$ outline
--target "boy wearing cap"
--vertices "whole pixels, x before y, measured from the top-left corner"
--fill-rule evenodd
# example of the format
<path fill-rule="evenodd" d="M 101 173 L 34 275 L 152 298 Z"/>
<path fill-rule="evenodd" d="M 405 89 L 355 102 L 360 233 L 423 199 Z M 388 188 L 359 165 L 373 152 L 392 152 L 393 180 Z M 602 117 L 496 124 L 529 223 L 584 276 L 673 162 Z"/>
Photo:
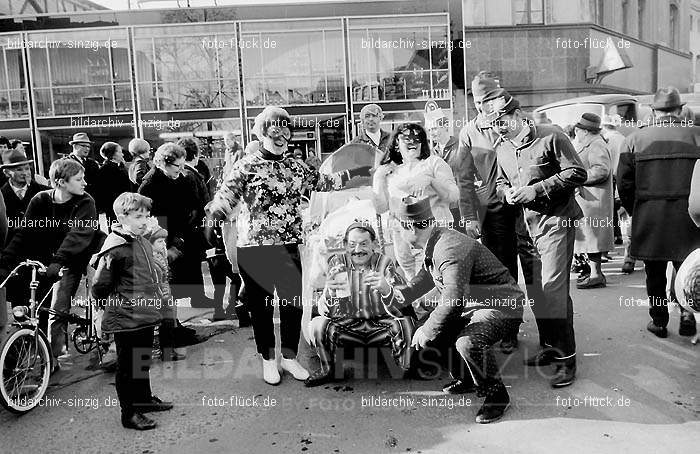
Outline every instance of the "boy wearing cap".
<path fill-rule="evenodd" d="M 700 127 L 687 125 L 680 118 L 683 106 L 678 90 L 672 87 L 657 90 L 652 106 L 655 122 L 636 131 L 626 138 L 620 157 L 617 173 L 618 190 L 623 207 L 632 217 L 632 238 L 630 254 L 635 259 L 643 260 L 645 265 L 647 291 L 649 298 L 649 313 L 651 320 L 646 329 L 661 339 L 667 337 L 667 325 L 669 321 L 666 292 L 666 272 L 667 262 L 672 261 L 676 271 L 688 254 L 700 246 L 700 230 L 694 224 L 688 213 L 688 202 L 694 163 L 700 158 Z M 681 309 L 679 334 L 691 336 L 697 332 L 693 313 Z"/>
<path fill-rule="evenodd" d="M 336 348 L 353 345 L 390 345 L 397 364 L 405 371 L 409 370 L 411 353 L 410 343 L 413 334 L 415 322 L 414 317 L 403 315 L 401 302 L 389 295 L 383 295 L 371 289 L 369 284 L 375 282 L 375 275 L 381 274 L 392 286 L 403 282 L 392 259 L 377 251 L 377 235 L 368 222 L 353 222 L 346 230 L 343 242 L 345 247 L 345 253 L 332 255 L 328 260 L 330 275 L 318 304 L 320 315 L 310 321 L 311 344 L 316 348 L 322 366 L 304 382 L 307 387 L 318 386 L 334 379 L 334 357 Z"/>
<path fill-rule="evenodd" d="M 556 364 L 556 371 L 550 383 L 553 388 L 571 385 L 575 377 L 576 366 L 573 321 L 573 304 L 569 292 L 569 271 L 571 267 L 576 229 L 574 221 L 582 217 L 581 209 L 574 199 L 574 190 L 586 181 L 587 173 L 571 142 L 565 134 L 548 125 L 536 126 L 530 123 L 519 108 L 519 103 L 505 90 L 500 88 L 485 94 L 482 106 L 485 120 L 502 138 L 496 149 L 499 171 L 497 183 L 497 193 L 508 204 L 524 208 L 529 231 L 534 240 L 542 261 L 542 281 L 544 296 L 543 301 L 535 301 L 532 308 L 537 319 L 540 336 L 546 347 L 533 357 L 525 361 L 527 365 L 536 366 Z"/>
<path fill-rule="evenodd" d="M 436 345 L 453 344 L 465 363 L 471 377 L 452 377 L 458 380 L 451 388 L 462 387 L 465 391 L 472 380 L 479 393 L 486 397 L 476 417 L 476 423 L 490 423 L 502 417 L 510 403 L 509 395 L 500 377 L 496 359 L 490 347 L 502 338 L 509 325 L 508 320 L 522 318 L 524 294 L 508 271 L 488 249 L 477 241 L 452 229 L 437 226 L 428 200 L 405 197 L 395 216 L 400 220 L 404 239 L 415 248 L 425 250 L 424 265 L 419 274 L 406 285 L 392 285 L 380 274 L 366 280 L 373 289 L 377 290 L 385 301 L 395 300 L 411 303 L 435 288 L 439 294 L 426 322 L 414 332 L 411 345 L 419 350 Z"/>

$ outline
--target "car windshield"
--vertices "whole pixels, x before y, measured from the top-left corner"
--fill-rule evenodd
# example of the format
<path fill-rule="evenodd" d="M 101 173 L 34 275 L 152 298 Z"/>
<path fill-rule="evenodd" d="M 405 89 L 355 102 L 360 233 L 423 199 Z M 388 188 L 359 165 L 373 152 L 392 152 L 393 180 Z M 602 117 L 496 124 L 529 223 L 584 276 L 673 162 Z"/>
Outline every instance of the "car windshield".
<path fill-rule="evenodd" d="M 586 103 L 584 104 L 573 104 L 549 108 L 545 110 L 547 116 L 553 123 L 563 127 L 576 124 L 580 119 L 583 113 L 594 113 L 602 117 L 603 115 L 603 105 L 590 103 Z"/>

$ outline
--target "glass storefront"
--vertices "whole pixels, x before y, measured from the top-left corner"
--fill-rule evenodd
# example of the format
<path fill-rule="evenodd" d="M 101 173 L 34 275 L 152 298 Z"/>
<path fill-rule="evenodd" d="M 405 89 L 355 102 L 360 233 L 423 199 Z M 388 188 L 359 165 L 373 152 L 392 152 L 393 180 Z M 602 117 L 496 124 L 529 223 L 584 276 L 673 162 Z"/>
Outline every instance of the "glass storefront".
<path fill-rule="evenodd" d="M 450 99 L 451 93 L 449 28 L 444 15 L 434 16 L 410 16 L 378 18 L 349 18 L 348 27 L 352 100 L 359 102 L 427 99 Z"/>
<path fill-rule="evenodd" d="M 27 85 L 24 67 L 24 60 L 22 54 L 22 35 L 18 34 L 4 35 L 0 38 L 0 119 L 19 118 L 27 118 L 29 115 L 27 95 Z"/>
<path fill-rule="evenodd" d="M 390 130 L 400 121 L 421 121 L 424 100 L 434 98 L 451 114 L 449 15 L 439 14 L 308 19 L 211 22 L 33 31 L 0 35 L 0 123 L 8 123 L 5 131 L 21 131 L 24 140 L 36 139 L 39 164 L 45 171 L 52 160 L 71 150 L 67 143 L 74 132 L 85 131 L 95 140 L 94 155 L 104 141 L 111 140 L 125 144 L 136 135 L 143 137 L 155 147 L 184 135 L 199 137 L 207 156 L 216 159 L 224 132 L 233 131 L 247 144 L 254 116 L 266 105 L 283 105 L 298 122 L 291 146 L 324 158 L 357 133 L 358 111 L 369 102 L 378 102 L 385 111 L 384 129 Z"/>
<path fill-rule="evenodd" d="M 148 27 L 137 27 L 133 28 L 135 69 L 141 111 L 166 111 L 238 107 L 240 103 L 238 67 L 238 47 L 234 23 L 227 24 L 184 24 Z"/>
<path fill-rule="evenodd" d="M 65 31 L 33 32 L 27 33 L 24 45 L 29 49 L 29 67 L 37 117 L 48 117 L 78 115 L 105 114 L 133 111 L 133 99 L 127 28 L 110 28 L 108 29 L 87 29 Z"/>
<path fill-rule="evenodd" d="M 345 65 L 341 18 L 329 20 L 281 21 L 245 22 L 241 24 L 241 38 L 240 42 L 243 73 L 243 81 L 247 106 L 318 104 L 345 102 Z"/>

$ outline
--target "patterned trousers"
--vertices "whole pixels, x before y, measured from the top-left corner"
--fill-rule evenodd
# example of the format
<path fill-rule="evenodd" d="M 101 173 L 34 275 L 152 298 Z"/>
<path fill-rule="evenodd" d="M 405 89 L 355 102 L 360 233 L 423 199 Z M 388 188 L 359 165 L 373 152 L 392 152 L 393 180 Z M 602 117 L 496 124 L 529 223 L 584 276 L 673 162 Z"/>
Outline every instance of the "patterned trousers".
<path fill-rule="evenodd" d="M 376 346 L 390 346 L 396 363 L 404 370 L 409 370 L 411 351 L 410 345 L 415 329 L 415 323 L 412 317 L 363 319 L 359 318 L 330 318 L 323 316 L 317 316 L 311 321 L 310 328 L 321 363 L 322 370 L 327 370 L 331 367 L 336 348 L 351 345 Z"/>
<path fill-rule="evenodd" d="M 455 348 L 466 364 L 470 375 L 479 392 L 486 395 L 503 387 L 496 358 L 491 348 L 493 344 L 499 341 L 509 327 L 509 321 L 501 311 L 493 309 L 480 309 L 473 312 L 468 322 L 460 332 L 455 342 Z"/>

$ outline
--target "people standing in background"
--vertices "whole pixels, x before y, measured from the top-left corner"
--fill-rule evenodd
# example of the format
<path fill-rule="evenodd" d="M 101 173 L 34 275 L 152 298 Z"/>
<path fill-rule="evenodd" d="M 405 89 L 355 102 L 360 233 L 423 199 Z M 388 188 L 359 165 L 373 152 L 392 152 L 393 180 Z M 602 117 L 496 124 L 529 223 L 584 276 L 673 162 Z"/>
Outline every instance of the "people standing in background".
<path fill-rule="evenodd" d="M 350 143 L 355 143 L 368 144 L 377 148 L 382 152 L 379 156 L 385 156 L 387 152 L 391 136 L 391 133 L 385 131 L 380 128 L 380 122 L 384 117 L 382 109 L 376 104 L 368 104 L 361 109 L 360 114 L 360 118 L 362 130 Z"/>
<path fill-rule="evenodd" d="M 476 192 L 479 202 L 478 209 L 480 224 L 481 241 L 506 267 L 517 282 L 519 257 L 528 298 L 541 306 L 544 300 L 542 289 L 542 266 L 539 254 L 525 225 L 523 212 L 521 208 L 503 202 L 496 192 L 496 184 L 498 173 L 497 155 L 495 148 L 500 139 L 497 133 L 490 129 L 484 117 L 482 106 L 483 97 L 489 92 L 501 86 L 490 72 L 480 71 L 471 82 L 472 97 L 478 115 L 469 121 L 459 133 L 460 149 L 467 151 L 465 165 L 473 167 L 471 172 L 465 172 L 465 176 L 472 175 Z M 505 353 L 510 353 L 518 347 L 518 334 L 520 322 L 515 321 L 500 344 L 501 350 Z M 540 332 L 540 344 L 544 345 L 542 330 L 538 322 L 538 328 Z"/>
<path fill-rule="evenodd" d="M 114 202 L 120 194 L 131 191 L 132 185 L 125 166 L 123 150 L 120 145 L 114 142 L 105 142 L 100 149 L 100 155 L 104 158 L 104 162 L 97 172 L 97 178 L 99 182 L 94 196 L 98 213 L 105 213 L 107 220 L 107 226 L 110 227 L 112 223 L 116 221 L 116 216 L 113 209 Z"/>
<path fill-rule="evenodd" d="M 72 148 L 71 153 L 66 157 L 76 161 L 82 165 L 84 169 L 84 179 L 87 185 L 86 192 L 94 199 L 97 192 L 97 187 L 100 183 L 97 176 L 100 165 L 95 160 L 89 157 L 91 151 L 91 147 L 93 143 L 89 138 L 87 134 L 83 132 L 75 133 L 69 144 Z"/>
<path fill-rule="evenodd" d="M 451 204 L 450 208 L 454 221 L 454 228 L 476 239 L 480 237 L 480 232 L 478 218 L 478 201 L 474 187 L 474 177 L 469 173 L 473 171 L 473 166 L 465 163 L 468 158 L 472 162 L 471 156 L 465 156 L 469 151 L 459 148 L 459 140 L 450 134 L 448 117 L 444 116 L 436 117 L 443 112 L 439 110 L 433 117 L 426 116 L 426 127 L 433 145 L 433 152 L 447 162 L 451 169 L 459 190 L 459 200 Z"/>
<path fill-rule="evenodd" d="M 581 208 L 584 218 L 579 221 L 576 231 L 575 252 L 579 254 L 585 253 L 590 261 L 590 273 L 581 277 L 577 283 L 577 288 L 581 289 L 600 288 L 605 287 L 607 282 L 602 270 L 602 254 L 613 249 L 613 229 L 610 225 L 614 209 L 613 204 L 612 161 L 606 144 L 600 134 L 601 128 L 601 120 L 598 115 L 591 113 L 584 113 L 581 118 L 575 126 L 576 139 L 574 145 L 587 172 L 587 179 L 576 191 L 576 201 Z"/>
<path fill-rule="evenodd" d="M 132 164 L 129 169 L 129 178 L 133 185 L 135 191 L 139 189 L 145 175 L 149 172 L 152 167 L 150 156 L 151 149 L 149 144 L 146 140 L 139 138 L 134 138 L 129 142 L 128 149 L 133 158 Z"/>
<path fill-rule="evenodd" d="M 307 165 L 317 170 L 319 169 L 322 163 L 321 162 L 316 153 L 316 151 L 314 147 L 309 147 L 308 151 L 308 155 L 305 161 Z"/>
<path fill-rule="evenodd" d="M 616 129 L 622 124 L 622 120 L 620 116 L 616 114 L 603 116 L 601 135 L 606 140 L 612 163 L 613 184 L 615 203 L 614 212 L 615 244 L 624 244 L 625 248 L 624 259 L 621 271 L 626 274 L 634 273 L 635 261 L 630 255 L 631 233 L 631 217 L 622 206 L 619 197 L 617 186 L 616 177 L 620 154 L 624 146 L 625 136 Z"/>
<path fill-rule="evenodd" d="M 680 116 L 684 104 L 677 89 L 671 86 L 656 91 L 652 107 L 655 122 L 630 134 L 625 140 L 617 171 L 618 190 L 623 207 L 632 217 L 632 230 L 631 257 L 645 261 L 647 293 L 649 297 L 649 313 L 651 320 L 646 329 L 661 339 L 668 336 L 667 325 L 669 321 L 666 272 L 667 264 L 670 260 L 676 270 L 690 253 L 700 246 L 700 232 L 689 215 L 688 205 L 693 167 L 700 155 L 696 138 L 700 135 L 700 126 L 689 126 L 681 122 Z M 694 335 L 697 330 L 693 314 L 681 308 L 679 335 Z"/>
<path fill-rule="evenodd" d="M 185 167 L 185 150 L 179 145 L 172 143 L 165 143 L 159 147 L 154 156 L 154 166 L 143 179 L 139 192 L 152 200 L 151 214 L 157 218 L 159 223 L 168 233 L 167 245 L 170 251 L 171 258 L 180 253 L 180 258 L 174 260 L 172 268 L 171 286 L 173 295 L 176 299 L 190 297 L 192 307 L 213 307 L 213 301 L 205 296 L 201 271 L 198 273 L 192 271 L 197 267 L 201 270 L 201 242 L 200 238 L 202 221 L 198 216 L 200 208 L 194 189 L 188 179 L 183 175 Z"/>
<path fill-rule="evenodd" d="M 527 121 L 519 107 L 519 103 L 505 89 L 499 88 L 486 94 L 482 106 L 485 119 L 502 138 L 496 149 L 499 169 L 497 192 L 507 203 L 525 210 L 525 218 L 530 232 L 542 260 L 542 277 L 544 300 L 533 305 L 533 312 L 537 318 L 541 338 L 545 337 L 545 348 L 524 362 L 528 366 L 556 365 L 555 372 L 550 381 L 550 385 L 555 388 L 567 386 L 574 382 L 576 371 L 576 348 L 573 317 L 573 302 L 570 296 L 569 270 L 573 259 L 575 234 L 575 221 L 582 217 L 581 209 L 575 201 L 574 189 L 586 181 L 586 171 L 571 142 L 566 135 L 555 128 L 545 125 L 536 126 Z"/>
<path fill-rule="evenodd" d="M 42 185 L 32 179 L 32 168 L 33 160 L 27 158 L 24 152 L 16 150 L 12 150 L 2 155 L 2 164 L 0 167 L 8 181 L 0 189 L 5 203 L 8 221 L 9 219 L 12 224 L 16 224 L 23 218 L 30 201 L 34 195 L 41 191 L 50 189 L 50 187 Z M 9 225 L 6 239 L 4 244 L 9 243 L 17 229 Z"/>

